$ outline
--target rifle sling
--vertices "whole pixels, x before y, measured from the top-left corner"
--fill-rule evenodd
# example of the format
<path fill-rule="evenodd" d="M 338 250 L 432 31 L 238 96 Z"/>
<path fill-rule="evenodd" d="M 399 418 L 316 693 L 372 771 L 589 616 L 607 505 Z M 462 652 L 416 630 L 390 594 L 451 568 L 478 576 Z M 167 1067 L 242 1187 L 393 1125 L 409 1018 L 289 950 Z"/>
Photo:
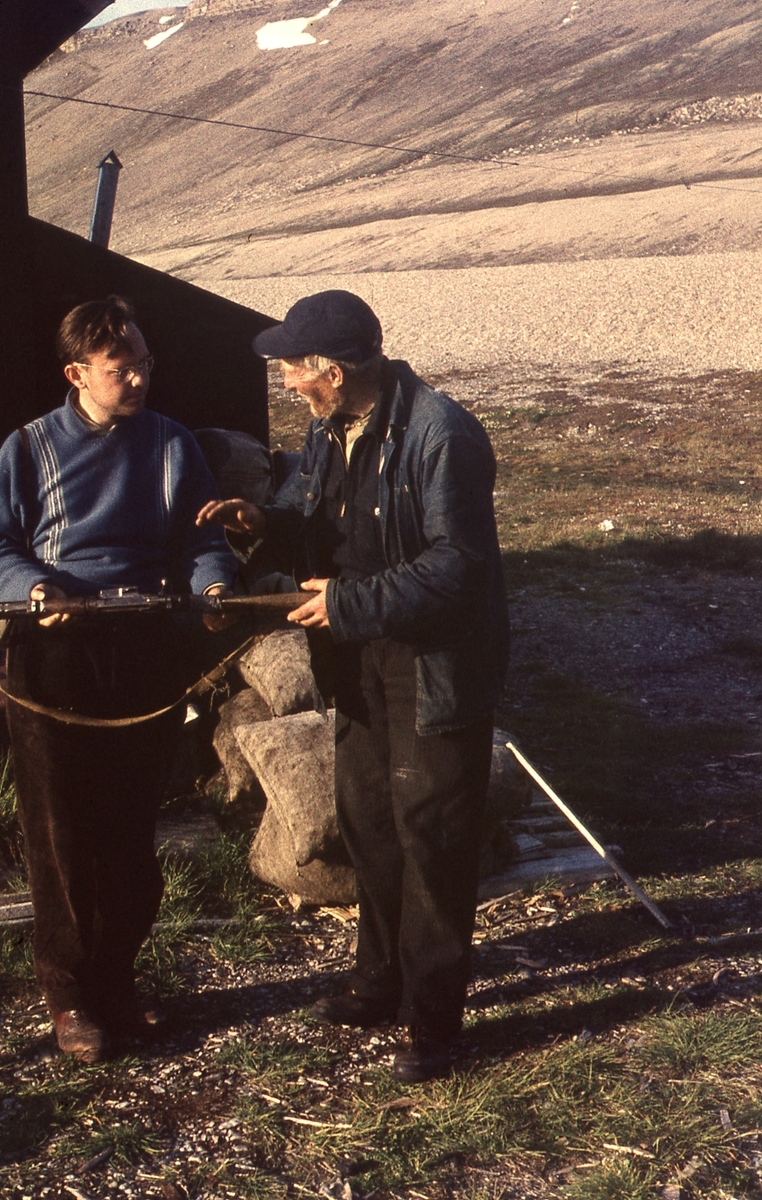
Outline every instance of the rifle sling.
<path fill-rule="evenodd" d="M 260 632 L 249 637 L 235 650 L 184 692 L 175 702 L 151 713 L 131 717 L 117 718 L 100 718 L 46 706 L 34 701 L 13 695 L 0 685 L 0 692 L 13 702 L 28 709 L 66 724 L 91 727 L 112 728 L 127 727 L 156 719 L 209 690 L 215 691 L 225 675 L 229 665 L 257 641 L 265 637 L 267 633 Z"/>

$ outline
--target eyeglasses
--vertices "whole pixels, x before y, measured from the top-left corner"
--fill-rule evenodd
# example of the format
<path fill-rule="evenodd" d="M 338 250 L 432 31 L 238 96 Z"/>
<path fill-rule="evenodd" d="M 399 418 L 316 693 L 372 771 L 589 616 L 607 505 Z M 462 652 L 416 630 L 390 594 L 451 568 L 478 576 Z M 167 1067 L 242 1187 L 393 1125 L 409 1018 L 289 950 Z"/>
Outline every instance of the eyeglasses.
<path fill-rule="evenodd" d="M 155 363 L 154 357 L 149 355 L 138 363 L 131 366 L 115 369 L 101 368 L 104 374 L 111 376 L 118 383 L 130 382 L 137 375 L 150 375 L 154 367 Z M 82 369 L 89 369 L 95 364 L 87 363 L 74 363 Z"/>

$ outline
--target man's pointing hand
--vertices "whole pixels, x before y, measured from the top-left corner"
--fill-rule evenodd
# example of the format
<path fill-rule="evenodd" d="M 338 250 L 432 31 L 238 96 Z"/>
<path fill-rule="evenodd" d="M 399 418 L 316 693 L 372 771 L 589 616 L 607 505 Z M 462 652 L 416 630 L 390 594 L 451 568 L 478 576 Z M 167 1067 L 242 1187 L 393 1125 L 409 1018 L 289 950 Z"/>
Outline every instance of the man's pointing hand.
<path fill-rule="evenodd" d="M 235 533 L 259 536 L 265 531 L 265 517 L 261 510 L 249 502 L 242 499 L 230 499 L 221 501 L 210 501 L 201 509 L 196 518 L 196 525 L 201 526 L 207 523 L 216 522 Z"/>

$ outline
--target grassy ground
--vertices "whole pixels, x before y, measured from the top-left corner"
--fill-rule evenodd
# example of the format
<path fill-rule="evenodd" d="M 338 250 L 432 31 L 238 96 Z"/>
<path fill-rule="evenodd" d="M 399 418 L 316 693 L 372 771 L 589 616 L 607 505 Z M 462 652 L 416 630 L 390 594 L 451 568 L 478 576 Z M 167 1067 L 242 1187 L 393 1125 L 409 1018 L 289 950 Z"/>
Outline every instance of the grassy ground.
<path fill-rule="evenodd" d="M 1 957 L 6 1043 L 0 1057 L 0 1191 L 7 1196 L 138 1196 L 408 1198 L 623 1200 L 762 1197 L 762 976 L 759 727 L 749 716 L 762 685 L 762 649 L 754 608 L 762 557 L 758 527 L 760 383 L 740 374 L 689 380 L 655 380 L 595 371 L 566 378 L 540 372 L 531 379 L 464 377 L 440 381 L 478 413 L 493 437 L 499 460 L 498 516 L 515 611 L 516 658 L 501 722 L 517 734 L 561 792 L 607 840 L 620 843 L 630 866 L 675 924 L 666 934 L 614 883 L 579 889 L 548 884 L 482 907 L 475 936 L 474 981 L 464 1036 L 449 1080 L 403 1089 L 388 1077 L 394 1030 L 368 1034 L 322 1029 L 304 1015 L 310 998 L 351 961 L 351 919 L 327 912 L 295 914 L 249 877 L 245 866 L 246 836 L 229 832 L 191 861 L 169 858 L 162 920 L 140 959 L 146 986 L 161 992 L 174 1012 L 198 1021 L 192 1045 L 176 1038 L 94 1068 L 68 1063 L 52 1054 L 44 1014 L 35 999 L 27 937 L 4 937 Z M 695 606 L 728 623 L 719 649 L 700 655 L 664 706 L 652 688 L 665 654 L 624 643 L 633 605 L 649 627 Z M 296 449 L 304 427 L 305 411 L 273 393 L 273 442 Z M 0 782 L 0 843 L 9 867 L 21 864 L 10 784 Z M 203 1150 L 182 1162 L 172 1149 L 192 1126 Z M 560 640 L 543 642 L 543 622 L 565 614 L 569 628 Z M 231 918 L 236 923 L 199 937 L 197 918 Z M 601 662 L 576 645 L 593 629 L 602 644 Z M 739 672 L 749 681 L 741 698 L 719 702 Z M 623 689 L 611 664 L 632 662 Z"/>

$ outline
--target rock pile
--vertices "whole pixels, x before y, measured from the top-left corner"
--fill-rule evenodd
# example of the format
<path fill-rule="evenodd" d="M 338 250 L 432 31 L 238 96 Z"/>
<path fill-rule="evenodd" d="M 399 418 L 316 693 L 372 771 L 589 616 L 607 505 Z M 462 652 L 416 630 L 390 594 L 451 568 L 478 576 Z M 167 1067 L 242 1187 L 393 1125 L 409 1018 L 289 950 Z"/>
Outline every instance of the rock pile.
<path fill-rule="evenodd" d="M 664 122 L 674 125 L 680 125 L 700 123 L 712 120 L 717 121 L 732 121 L 757 118 L 762 118 L 762 94 L 756 93 L 750 95 L 729 97 L 715 96 L 676 107 L 665 116 Z"/>
<path fill-rule="evenodd" d="M 353 904 L 356 899 L 355 879 L 338 828 L 334 799 L 334 711 L 323 714 L 315 710 L 315 695 L 306 636 L 301 630 L 282 630 L 262 638 L 242 659 L 239 668 L 247 687 L 222 706 L 214 744 L 226 775 L 228 804 L 252 823 L 263 813 L 250 850 L 249 866 L 261 879 L 284 890 L 296 904 Z M 506 823 L 530 802 L 530 785 L 505 747 L 509 734 L 495 730 L 490 784 L 482 837 L 481 876 L 496 875 L 513 856 L 513 840 Z"/>

